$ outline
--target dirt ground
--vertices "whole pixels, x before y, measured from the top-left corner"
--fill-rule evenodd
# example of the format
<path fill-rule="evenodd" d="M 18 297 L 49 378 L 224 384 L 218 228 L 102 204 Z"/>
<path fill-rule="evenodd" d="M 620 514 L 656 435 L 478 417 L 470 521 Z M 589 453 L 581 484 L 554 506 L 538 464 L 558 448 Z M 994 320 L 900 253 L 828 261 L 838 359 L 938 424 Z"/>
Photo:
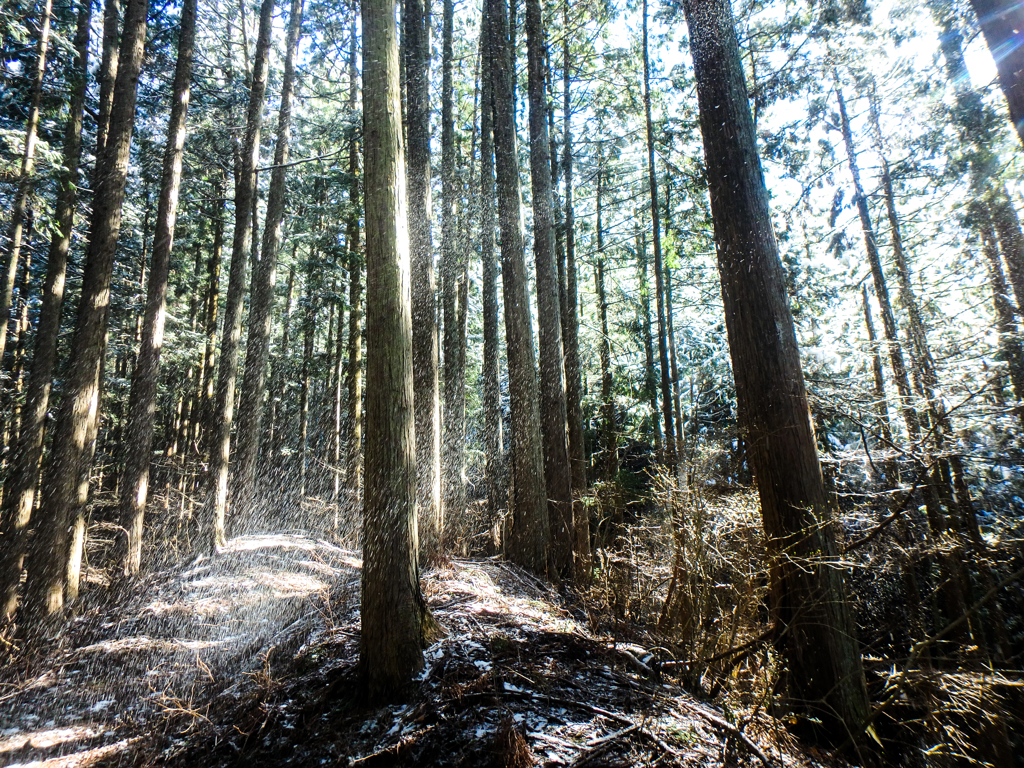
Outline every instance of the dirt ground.
<path fill-rule="evenodd" d="M 835 758 L 801 747 L 763 711 L 739 718 L 691 695 L 658 666 L 656 650 L 641 638 L 618 642 L 595 628 L 583 602 L 573 603 L 517 568 L 497 560 L 456 559 L 424 575 L 423 588 L 433 614 L 447 634 L 425 650 L 426 666 L 404 703 L 371 709 L 357 699 L 355 681 L 359 624 L 359 554 L 299 535 L 240 536 L 223 553 L 149 576 L 108 605 L 93 593 L 77 614 L 0 671 L 0 766 L 360 766 L 601 766 L 840 765 Z"/>

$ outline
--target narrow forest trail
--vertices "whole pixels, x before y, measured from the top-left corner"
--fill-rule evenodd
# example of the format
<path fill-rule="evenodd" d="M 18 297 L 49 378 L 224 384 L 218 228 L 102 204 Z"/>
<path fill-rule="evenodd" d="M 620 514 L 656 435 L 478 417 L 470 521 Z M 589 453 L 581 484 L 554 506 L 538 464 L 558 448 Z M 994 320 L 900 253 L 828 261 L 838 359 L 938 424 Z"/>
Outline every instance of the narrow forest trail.
<path fill-rule="evenodd" d="M 28 662 L 0 673 L 0 766 L 416 765 L 583 766 L 760 764 L 764 758 L 773 765 L 817 765 L 766 714 L 751 718 L 740 732 L 723 713 L 687 694 L 675 681 L 659 674 L 652 656 L 642 646 L 614 641 L 591 630 L 585 607 L 570 607 L 548 586 L 500 560 L 454 560 L 424 575 L 423 590 L 433 613 L 447 634 L 426 651 L 426 666 L 406 704 L 368 709 L 354 698 L 359 619 L 359 554 L 294 534 L 238 537 L 219 555 L 149 576 L 115 605 L 89 605 Z"/>

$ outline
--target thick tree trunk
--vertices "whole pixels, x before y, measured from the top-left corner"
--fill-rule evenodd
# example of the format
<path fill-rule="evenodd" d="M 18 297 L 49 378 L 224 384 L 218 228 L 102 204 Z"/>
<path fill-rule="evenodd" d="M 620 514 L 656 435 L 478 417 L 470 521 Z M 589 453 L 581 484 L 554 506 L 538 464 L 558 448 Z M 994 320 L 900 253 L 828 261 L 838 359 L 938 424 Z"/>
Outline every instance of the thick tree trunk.
<path fill-rule="evenodd" d="M 668 351 L 668 340 L 666 319 L 663 257 L 661 244 L 660 219 L 655 161 L 654 138 L 650 90 L 650 64 L 648 50 L 648 2 L 643 0 L 643 30 L 642 34 L 644 77 L 644 107 L 645 111 L 648 171 L 653 236 L 655 283 L 658 329 L 658 342 L 662 412 L 664 423 L 664 460 L 669 464 L 676 464 L 676 451 Z"/>
<path fill-rule="evenodd" d="M 235 192 L 235 221 L 221 344 L 208 483 L 206 549 L 215 549 L 227 543 L 226 522 L 228 502 L 228 482 L 232 427 L 235 408 L 235 391 L 242 323 L 250 229 L 255 227 L 253 208 L 256 195 L 256 170 L 258 166 L 263 110 L 266 91 L 274 0 L 263 0 L 249 97 L 244 144 L 241 153 Z"/>
<path fill-rule="evenodd" d="M 483 319 L 483 403 L 485 427 L 484 434 L 488 505 L 491 519 L 495 520 L 507 504 L 507 489 L 500 399 L 499 368 L 500 363 L 498 302 L 497 293 L 498 264 L 495 249 L 495 197 L 493 123 L 493 79 L 492 58 L 489 52 L 489 12 L 485 7 L 481 21 L 481 82 L 480 157 L 481 168 L 480 209 L 482 279 L 481 292 Z"/>
<path fill-rule="evenodd" d="M 83 113 L 87 84 L 88 47 L 91 15 L 91 2 L 84 0 L 79 5 L 75 46 L 77 55 L 74 69 L 76 80 L 72 93 L 64 139 L 64 166 L 59 177 L 55 213 L 56 231 L 50 244 L 32 360 L 29 371 L 17 442 L 5 485 L 0 520 L 0 538 L 5 543 L 0 550 L 0 620 L 11 618 L 15 611 L 26 547 L 26 535 L 33 511 L 43 446 L 44 432 L 56 359 L 58 335 L 63 304 L 66 270 L 77 202 L 77 179 L 82 147 L 81 140 Z"/>
<path fill-rule="evenodd" d="M 781 641 L 789 670 L 790 695 L 794 702 L 840 734 L 858 736 L 870 711 L 851 612 L 837 564 L 830 509 L 821 474 L 808 409 L 797 344 L 765 188 L 729 0 L 685 0 L 684 7 L 690 34 L 726 320 L 736 385 L 739 416 L 749 442 L 749 454 L 757 479 L 772 565 L 774 618 L 786 632 Z"/>
<path fill-rule="evenodd" d="M 533 206 L 533 235 L 538 309 L 539 341 L 541 426 L 551 542 L 549 553 L 553 572 L 563 579 L 572 579 L 574 533 L 571 476 L 568 448 L 566 402 L 559 288 L 554 246 L 554 215 L 551 176 L 551 162 L 545 78 L 545 33 L 540 0 L 526 0 L 530 145 L 530 158 Z"/>
<path fill-rule="evenodd" d="M 403 44 L 406 66 L 406 127 L 408 138 L 407 166 L 409 205 L 408 220 L 412 267 L 413 366 L 415 379 L 416 429 L 417 503 L 423 554 L 431 558 L 440 553 L 444 511 L 441 505 L 440 445 L 441 441 L 436 287 L 431 232 L 431 184 L 429 78 L 431 15 L 430 0 L 405 0 L 403 8 Z"/>
<path fill-rule="evenodd" d="M 135 102 L 147 28 L 148 0 L 130 0 L 126 10 L 108 139 L 97 161 L 98 170 L 80 300 L 63 396 L 54 429 L 53 448 L 45 470 L 37 533 L 33 546 L 25 597 L 30 615 L 52 614 L 63 608 L 65 586 L 70 600 L 77 596 L 81 553 L 78 535 L 69 538 L 69 529 L 83 530 L 84 510 L 88 495 L 91 455 L 99 420 L 100 389 L 110 305 L 110 286 L 119 231 L 135 112 Z"/>
<path fill-rule="evenodd" d="M 104 0 L 103 34 L 101 43 L 102 53 L 97 80 L 100 87 L 96 123 L 96 157 L 98 158 L 105 144 L 113 105 L 115 83 L 119 64 L 119 32 L 121 12 L 121 0 Z"/>
<path fill-rule="evenodd" d="M 515 562 L 537 573 L 546 574 L 550 533 L 540 429 L 539 399 L 525 253 L 513 94 L 513 61 L 507 9 L 503 0 L 488 0 L 490 49 L 493 95 L 493 120 L 504 303 L 511 417 L 511 443 L 512 527 L 507 547 L 508 556 Z"/>
<path fill-rule="evenodd" d="M 397 36 L 394 0 L 366 0 L 362 3 L 364 103 L 364 155 L 366 207 L 367 321 L 367 424 L 366 473 L 373 479 L 365 488 L 360 653 L 360 674 L 369 698 L 382 699 L 396 696 L 422 666 L 427 613 L 419 585 L 416 502 L 417 478 L 415 439 L 409 236 L 406 221 L 405 172 L 400 119 Z"/>
<path fill-rule="evenodd" d="M 0 272 L 0 341 L 0 362 L 4 357 L 10 309 L 20 256 L 26 214 L 34 179 L 34 164 L 43 80 L 46 71 L 51 19 L 52 0 L 44 0 L 40 19 L 38 23 L 37 60 L 30 93 L 29 115 L 26 122 L 24 143 L 20 170 L 11 217 L 9 244 Z"/>
<path fill-rule="evenodd" d="M 127 437 L 123 445 L 123 467 L 119 505 L 122 528 L 127 532 L 126 547 L 123 552 L 123 567 L 126 575 L 134 575 L 140 571 L 144 518 L 147 500 L 158 382 L 166 312 L 166 295 L 176 220 L 188 110 L 196 24 L 197 0 L 187 0 L 182 9 L 176 65 L 172 93 L 172 106 L 169 118 L 147 295 L 142 328 L 142 338 L 128 402 Z"/>
<path fill-rule="evenodd" d="M 265 405 L 267 366 L 269 357 L 278 254 L 280 249 L 285 208 L 286 179 L 291 131 L 291 117 L 295 75 L 295 62 L 303 15 L 303 0 L 292 0 L 290 11 L 273 168 L 271 175 L 260 258 L 254 265 L 251 283 L 247 343 L 242 386 L 239 392 L 239 418 L 236 433 L 236 459 L 232 482 L 232 499 L 236 512 L 247 515 L 250 511 L 257 488 L 257 467 Z"/>

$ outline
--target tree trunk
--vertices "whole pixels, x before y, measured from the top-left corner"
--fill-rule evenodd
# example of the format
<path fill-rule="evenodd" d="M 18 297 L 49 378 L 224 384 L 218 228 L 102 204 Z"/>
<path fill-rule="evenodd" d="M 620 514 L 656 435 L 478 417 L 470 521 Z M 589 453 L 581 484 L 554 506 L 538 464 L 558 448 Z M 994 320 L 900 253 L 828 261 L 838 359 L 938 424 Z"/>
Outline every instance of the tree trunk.
<path fill-rule="evenodd" d="M 264 412 L 277 265 L 285 210 L 286 178 L 291 130 L 291 117 L 295 75 L 295 56 L 300 35 L 303 13 L 303 0 L 292 0 L 290 11 L 273 168 L 271 176 L 260 257 L 254 266 L 251 283 L 246 354 L 242 386 L 239 392 L 239 418 L 236 433 L 236 456 L 232 499 L 236 512 L 249 515 L 257 489 L 257 469 Z"/>
<path fill-rule="evenodd" d="M 996 65 L 1000 86 L 1006 99 L 1011 121 L 1020 139 L 1024 144 L 1024 10 L 1015 0 L 970 0 L 988 46 Z"/>
<path fill-rule="evenodd" d="M 169 117 L 160 191 L 140 349 L 133 376 L 128 406 L 127 438 L 124 442 L 121 494 L 119 501 L 121 524 L 127 534 L 123 564 L 125 575 L 135 575 L 140 571 L 144 516 L 147 500 L 158 382 L 166 312 L 166 295 L 175 227 L 184 148 L 196 25 L 197 0 L 187 0 L 182 8 L 177 57 L 173 86 L 171 113 Z"/>
<path fill-rule="evenodd" d="M 509 559 L 541 575 L 547 571 L 550 532 L 540 429 L 539 400 L 528 283 L 525 261 L 521 198 L 513 98 L 513 61 L 507 9 L 503 0 L 488 0 L 493 110 L 493 123 L 502 268 L 511 418 L 511 443 L 512 527 L 507 547 Z"/>
<path fill-rule="evenodd" d="M 600 344 L 602 427 L 603 474 L 606 481 L 615 482 L 618 471 L 618 454 L 615 406 L 613 395 L 613 381 L 611 367 L 611 350 L 608 320 L 608 304 L 605 283 L 604 236 L 602 198 L 605 173 L 601 157 L 597 173 L 596 216 L 596 232 L 597 250 L 595 268 L 596 291 L 598 299 L 601 337 Z"/>
<path fill-rule="evenodd" d="M 226 519 L 228 503 L 228 479 L 232 428 L 244 299 L 250 228 L 255 227 L 253 208 L 256 192 L 256 169 L 258 165 L 264 101 L 266 91 L 274 0 L 262 0 L 258 35 L 251 81 L 244 144 L 241 153 L 235 192 L 235 221 L 222 335 L 208 482 L 206 548 L 214 550 L 226 544 Z"/>
<path fill-rule="evenodd" d="M 749 454 L 757 479 L 772 565 L 772 610 L 780 629 L 788 630 L 781 640 L 789 671 L 790 694 L 795 703 L 837 734 L 858 736 L 870 711 L 851 612 L 836 558 L 830 508 L 824 487 L 809 415 L 797 344 L 765 188 L 729 0 L 685 0 L 684 9 L 689 28 L 727 328 L 735 376 L 739 416 L 749 442 Z"/>
<path fill-rule="evenodd" d="M 431 185 L 429 81 L 430 41 L 430 0 L 405 0 L 403 11 L 403 44 L 406 64 L 406 128 L 408 136 L 407 166 L 409 203 L 408 216 L 412 270 L 413 365 L 415 384 L 416 430 L 417 504 L 423 555 L 434 557 L 440 553 L 444 511 L 441 506 L 440 445 L 441 436 L 438 361 L 437 304 L 431 233 Z"/>
<path fill-rule="evenodd" d="M 992 292 L 996 319 L 996 328 L 999 335 L 1000 355 L 1009 373 L 1016 403 L 1014 411 L 1018 419 L 1024 421 L 1024 381 L 1024 353 L 1021 348 L 1020 337 L 1014 315 L 1013 306 L 1008 297 L 1008 290 L 998 251 L 993 241 L 991 223 L 982 228 L 989 235 L 983 240 L 982 250 L 989 264 L 989 280 Z"/>
<path fill-rule="evenodd" d="M 346 238 L 349 279 L 349 315 L 347 387 L 348 407 L 348 453 L 346 461 L 346 485 L 353 497 L 357 498 L 361 486 L 362 464 L 362 290 L 361 271 L 365 265 L 360 253 L 360 230 L 359 225 L 361 206 L 359 191 L 359 158 L 360 150 L 358 140 L 354 135 L 349 143 L 349 173 L 350 177 L 348 193 L 351 212 L 346 227 Z M 349 108 L 354 112 L 358 87 L 356 64 L 356 26 L 353 18 L 351 30 L 351 42 L 349 54 Z"/>
<path fill-rule="evenodd" d="M 456 202 L 455 136 L 453 110 L 453 0 L 444 0 L 442 47 L 442 113 L 441 117 L 442 177 L 441 242 L 444 373 L 444 415 L 442 465 L 442 502 L 445 515 L 463 515 L 466 508 L 466 491 L 464 465 L 465 421 L 465 370 L 459 355 L 463 335 L 459 314 L 459 295 L 463 287 L 462 275 L 465 260 L 461 243 L 457 243 L 455 214 Z"/>
<path fill-rule="evenodd" d="M 638 292 L 640 296 L 640 312 L 639 321 L 642 335 L 646 366 L 645 383 L 645 391 L 649 401 L 650 417 L 654 433 L 656 453 L 660 454 L 662 449 L 662 436 L 657 397 L 658 389 L 655 373 L 655 366 L 653 348 L 652 322 L 650 308 L 650 294 L 648 274 L 649 268 L 647 258 L 646 239 L 638 233 L 636 240 L 636 247 L 638 258 Z"/>
<path fill-rule="evenodd" d="M 315 345 L 316 316 L 318 311 L 318 298 L 314 292 L 312 273 L 313 260 L 311 258 L 307 274 L 305 293 L 306 309 L 303 321 L 303 350 L 300 380 L 298 440 L 297 450 L 298 472 L 298 484 L 296 504 L 301 504 L 308 490 L 309 439 L 309 409 L 311 386 L 311 366 Z"/>
<path fill-rule="evenodd" d="M 102 53 L 99 71 L 96 76 L 100 87 L 96 123 L 96 157 L 98 158 L 106 143 L 113 103 L 115 83 L 119 64 L 119 32 L 121 9 L 121 0 L 104 0 L 103 34 L 101 43 Z"/>
<path fill-rule="evenodd" d="M 586 489 L 586 464 L 583 431 L 581 369 L 579 351 L 579 330 L 578 287 L 575 251 L 575 216 L 573 198 L 573 149 L 572 144 L 571 65 L 569 39 L 569 0 L 564 0 L 563 8 L 563 163 L 565 189 L 564 241 L 565 245 L 565 301 L 562 306 L 562 324 L 564 341 L 569 459 L 571 468 L 575 530 L 576 582 L 582 582 L 589 577 L 591 552 L 590 547 L 589 516 L 582 503 L 582 496 Z"/>
<path fill-rule="evenodd" d="M 364 103 L 364 154 L 366 209 L 367 320 L 367 422 L 366 473 L 374 481 L 366 485 L 364 510 L 360 661 L 361 680 L 371 701 L 395 697 L 422 666 L 427 614 L 419 583 L 416 510 L 417 482 L 414 410 L 409 236 L 406 221 L 405 169 L 401 133 L 395 0 L 366 0 L 362 3 Z"/>
<path fill-rule="evenodd" d="M 11 618 L 15 612 L 26 548 L 26 535 L 33 510 L 43 446 L 45 425 L 56 359 L 57 344 L 64 293 L 66 269 L 77 202 L 77 178 L 80 161 L 83 111 L 88 80 L 88 48 L 92 3 L 84 0 L 79 5 L 75 43 L 76 57 L 74 70 L 76 79 L 72 93 L 64 139 L 64 162 L 59 177 L 54 220 L 58 226 L 50 244 L 33 355 L 29 371 L 17 442 L 4 488 L 2 509 L 0 513 L 0 538 L 5 542 L 0 554 L 0 620 Z"/>
<path fill-rule="evenodd" d="M 224 223 L 223 215 L 226 204 L 225 173 L 222 171 L 214 180 L 214 200 L 211 216 L 214 228 L 212 249 L 207 262 L 207 286 L 204 300 L 203 321 L 203 329 L 206 339 L 204 354 L 204 385 L 202 397 L 201 433 L 199 438 L 200 454 L 205 461 L 209 462 L 212 451 L 212 442 L 215 431 L 215 414 L 217 349 L 216 338 L 218 319 L 218 304 L 221 258 L 223 245 Z"/>
<path fill-rule="evenodd" d="M 658 323 L 658 340 L 662 409 L 664 424 L 664 460 L 669 464 L 675 464 L 676 460 L 675 431 L 674 432 L 666 318 L 663 258 L 661 243 L 660 220 L 655 162 L 654 139 L 650 91 L 650 65 L 648 51 L 648 2 L 643 0 L 643 31 L 642 35 L 644 76 L 644 101 L 648 163 L 648 175 L 653 235 L 656 303 Z"/>
<path fill-rule="evenodd" d="M 135 113 L 135 101 L 146 36 L 148 0 L 128 0 L 108 139 L 97 161 L 97 176 L 80 300 L 61 405 L 54 428 L 53 448 L 45 469 L 39 526 L 33 546 L 25 597 L 29 615 L 52 614 L 63 608 L 65 586 L 70 600 L 77 597 L 81 551 L 78 536 L 68 538 L 69 529 L 82 530 L 88 493 L 92 448 L 99 422 L 100 385 L 105 354 L 110 302 L 110 286 L 119 231 Z"/>
<path fill-rule="evenodd" d="M 891 450 L 893 438 L 890 426 L 885 388 L 882 361 L 872 319 L 866 284 L 862 289 L 863 310 L 868 338 L 872 359 L 872 367 L 876 410 L 879 422 L 879 428 L 887 450 Z M 886 479 L 891 485 L 897 481 L 895 477 L 887 468 Z M 892 462 L 888 462 L 887 466 L 894 467 Z"/>
<path fill-rule="evenodd" d="M 25 137 L 20 170 L 13 207 L 11 212 L 10 243 L 0 271 L 0 362 L 4 357 L 10 309 L 20 255 L 26 213 L 33 184 L 34 164 L 43 80 L 46 71 L 51 19 L 52 0 L 44 0 L 40 19 L 37 46 L 37 61 L 30 93 L 29 113 L 25 129 Z"/>
<path fill-rule="evenodd" d="M 553 572 L 563 579 L 572 579 L 574 533 L 571 478 L 568 449 L 566 402 L 559 288 L 554 246 L 554 216 L 551 174 L 551 162 L 545 78 L 545 32 L 540 0 L 526 0 L 530 145 L 530 158 L 533 206 L 533 236 L 538 309 L 541 425 L 551 544 L 549 555 Z"/>
<path fill-rule="evenodd" d="M 481 181 L 480 196 L 482 284 L 481 295 L 483 318 L 483 350 L 482 375 L 483 383 L 484 435 L 488 504 L 491 519 L 495 521 L 507 505 L 506 476 L 500 395 L 500 363 L 497 286 L 498 266 L 495 250 L 495 196 L 493 129 L 493 71 L 490 50 L 490 13 L 485 6 L 481 21 L 481 94 L 480 145 Z"/>

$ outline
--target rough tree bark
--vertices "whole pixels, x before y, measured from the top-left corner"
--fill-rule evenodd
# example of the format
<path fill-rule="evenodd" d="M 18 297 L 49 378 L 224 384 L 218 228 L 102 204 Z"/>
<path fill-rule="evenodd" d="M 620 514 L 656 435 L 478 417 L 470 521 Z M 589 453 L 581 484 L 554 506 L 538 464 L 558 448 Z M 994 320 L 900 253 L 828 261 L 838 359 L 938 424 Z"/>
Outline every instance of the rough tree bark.
<path fill-rule="evenodd" d="M 789 693 L 795 704 L 843 734 L 859 735 L 870 710 L 850 608 L 836 558 L 830 508 L 822 478 L 808 408 L 795 333 L 774 233 L 729 0 L 684 0 L 684 10 L 689 28 L 728 335 L 736 384 L 739 417 L 746 434 L 749 456 L 757 479 L 772 565 L 772 612 L 780 630 L 787 630 L 780 640 L 789 671 Z"/>
<path fill-rule="evenodd" d="M 429 0 L 405 0 L 403 8 L 403 44 L 406 67 L 406 129 L 408 138 L 407 167 L 409 204 L 408 215 L 412 270 L 413 361 L 416 405 L 416 429 L 417 503 L 423 554 L 431 558 L 440 552 L 444 510 L 441 505 L 440 443 L 441 439 L 436 286 L 431 235 L 431 186 L 429 80 L 431 13 Z"/>
<path fill-rule="evenodd" d="M 176 66 L 172 90 L 172 104 L 168 124 L 146 302 L 142 326 L 142 337 L 129 395 L 126 435 L 123 445 L 123 466 L 119 501 L 121 524 L 127 536 L 122 556 L 125 575 L 136 575 L 140 570 L 144 518 L 147 500 L 158 381 L 166 311 L 166 298 L 177 211 L 189 100 L 196 24 L 197 0 L 187 0 L 182 8 Z"/>
<path fill-rule="evenodd" d="M 368 482 L 365 488 L 360 653 L 360 671 L 365 691 L 372 700 L 397 695 L 423 665 L 423 646 L 428 615 L 419 585 L 416 503 L 417 478 L 414 413 L 409 240 L 406 217 L 405 167 L 400 116 L 397 33 L 395 21 L 395 0 L 364 0 L 362 5 L 363 53 L 364 154 L 366 209 L 367 320 L 367 442 L 365 460 Z"/>
<path fill-rule="evenodd" d="M 525 261 L 521 197 L 513 97 L 513 61 L 507 8 L 503 0 L 488 0 L 493 110 L 493 123 L 501 255 L 511 418 L 511 498 L 512 526 L 507 545 L 508 556 L 515 562 L 537 573 L 546 573 L 550 532 L 547 502 L 544 484 L 544 464 L 541 444 L 539 400 L 528 282 Z"/>
<path fill-rule="evenodd" d="M 997 68 L 999 83 L 1007 102 L 1011 121 L 1020 139 L 1024 144 L 1024 8 L 1015 0 L 970 0 Z"/>
<path fill-rule="evenodd" d="M 538 311 L 539 341 L 541 430 L 543 443 L 545 482 L 547 492 L 551 543 L 549 555 L 553 572 L 563 579 L 572 579 L 574 533 L 571 476 L 568 447 L 566 401 L 559 287 L 554 245 L 554 213 L 551 174 L 551 160 L 545 75 L 545 32 L 540 0 L 526 0 L 530 149 L 530 159 L 533 207 L 533 235 Z"/>
<path fill-rule="evenodd" d="M 362 271 L 365 264 L 360 252 L 360 214 L 361 208 L 359 170 L 360 143 L 357 136 L 353 135 L 349 143 L 349 181 L 348 196 L 350 212 L 346 227 L 346 235 L 349 281 L 349 314 L 347 390 L 348 423 L 346 471 L 346 486 L 351 495 L 357 498 L 361 484 L 362 470 L 362 312 Z M 354 18 L 350 29 L 349 71 L 349 109 L 355 111 L 358 88 L 358 76 L 356 68 L 356 26 Z"/>

